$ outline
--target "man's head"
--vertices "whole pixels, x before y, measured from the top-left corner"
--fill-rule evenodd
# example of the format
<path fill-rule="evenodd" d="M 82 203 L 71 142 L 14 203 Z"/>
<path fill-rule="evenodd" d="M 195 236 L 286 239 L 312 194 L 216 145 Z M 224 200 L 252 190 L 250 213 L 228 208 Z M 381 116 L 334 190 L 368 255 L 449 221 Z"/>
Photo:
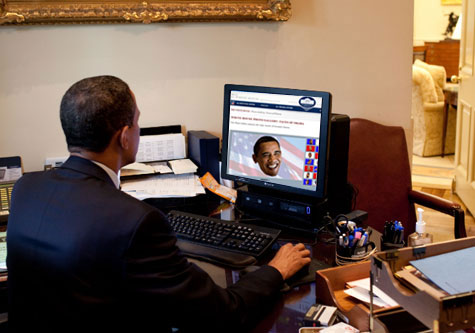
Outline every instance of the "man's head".
<path fill-rule="evenodd" d="M 140 130 L 137 123 L 139 114 L 134 95 L 126 83 L 120 79 L 112 76 L 97 76 L 78 81 L 69 88 L 62 99 L 60 109 L 60 117 L 62 126 L 68 146 L 68 150 L 72 153 L 78 153 L 82 151 L 97 153 L 103 153 L 115 137 L 121 147 L 124 161 L 130 163 L 134 161 L 137 150 Z"/>
<path fill-rule="evenodd" d="M 278 141 L 274 138 L 269 136 L 264 136 L 257 140 L 254 146 L 254 151 L 253 158 L 254 162 L 259 164 L 261 170 L 267 175 L 271 176 L 275 176 L 278 174 L 281 162 L 281 154 L 280 145 Z"/>

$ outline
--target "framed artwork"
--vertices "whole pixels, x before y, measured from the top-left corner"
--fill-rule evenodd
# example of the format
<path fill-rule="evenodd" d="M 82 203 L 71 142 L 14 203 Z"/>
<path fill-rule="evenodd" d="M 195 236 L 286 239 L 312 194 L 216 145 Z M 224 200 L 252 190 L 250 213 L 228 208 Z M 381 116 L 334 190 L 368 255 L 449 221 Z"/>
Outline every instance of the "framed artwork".
<path fill-rule="evenodd" d="M 441 0 L 441 5 L 460 5 L 462 4 L 462 0 Z"/>
<path fill-rule="evenodd" d="M 0 0 L 0 25 L 58 24 L 111 23 L 150 23 L 163 22 L 230 21 L 287 21 L 291 15 L 291 7 L 290 0 L 156 0 L 139 1 L 127 0 L 7 0 Z"/>

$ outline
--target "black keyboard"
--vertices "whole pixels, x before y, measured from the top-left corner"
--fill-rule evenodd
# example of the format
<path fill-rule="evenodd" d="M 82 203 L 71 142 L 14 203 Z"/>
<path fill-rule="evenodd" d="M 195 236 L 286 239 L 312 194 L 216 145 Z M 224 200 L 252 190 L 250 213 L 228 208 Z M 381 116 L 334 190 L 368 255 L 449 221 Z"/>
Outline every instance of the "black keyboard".
<path fill-rule="evenodd" d="M 238 268 L 254 264 L 265 255 L 280 234 L 280 230 L 276 229 L 234 222 L 184 212 L 172 211 L 168 215 L 169 221 L 175 232 L 178 239 L 177 244 L 182 251 L 189 256 L 195 257 L 226 266 Z"/>

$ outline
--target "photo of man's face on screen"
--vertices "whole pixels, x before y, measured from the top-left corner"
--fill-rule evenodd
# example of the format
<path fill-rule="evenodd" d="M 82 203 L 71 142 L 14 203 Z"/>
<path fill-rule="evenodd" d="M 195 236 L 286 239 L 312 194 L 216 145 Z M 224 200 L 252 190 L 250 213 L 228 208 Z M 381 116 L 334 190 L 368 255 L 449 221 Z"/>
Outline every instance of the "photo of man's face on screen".
<path fill-rule="evenodd" d="M 306 142 L 305 138 L 277 135 L 271 135 L 264 133 L 259 133 L 232 131 L 230 135 L 230 149 L 228 163 L 228 170 L 230 174 L 235 175 L 277 181 L 286 180 L 299 182 L 303 179 L 304 173 L 303 166 L 304 168 Z"/>
<path fill-rule="evenodd" d="M 263 136 L 257 140 L 254 146 L 253 153 L 252 157 L 254 162 L 258 164 L 262 172 L 267 175 L 272 177 L 276 176 L 279 172 L 280 167 L 282 162 L 282 153 L 279 142 L 274 138 L 270 136 Z"/>

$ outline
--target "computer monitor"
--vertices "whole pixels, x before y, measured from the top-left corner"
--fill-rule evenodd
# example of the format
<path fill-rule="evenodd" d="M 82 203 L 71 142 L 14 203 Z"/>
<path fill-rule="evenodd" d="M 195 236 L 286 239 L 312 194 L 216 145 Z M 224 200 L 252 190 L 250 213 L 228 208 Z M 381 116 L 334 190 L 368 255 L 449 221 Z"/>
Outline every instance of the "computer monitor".
<path fill-rule="evenodd" d="M 227 84 L 224 89 L 224 99 L 222 161 L 221 177 L 260 188 L 272 189 L 271 194 L 291 194 L 311 198 L 325 198 L 331 105 L 331 94 L 327 92 Z"/>

